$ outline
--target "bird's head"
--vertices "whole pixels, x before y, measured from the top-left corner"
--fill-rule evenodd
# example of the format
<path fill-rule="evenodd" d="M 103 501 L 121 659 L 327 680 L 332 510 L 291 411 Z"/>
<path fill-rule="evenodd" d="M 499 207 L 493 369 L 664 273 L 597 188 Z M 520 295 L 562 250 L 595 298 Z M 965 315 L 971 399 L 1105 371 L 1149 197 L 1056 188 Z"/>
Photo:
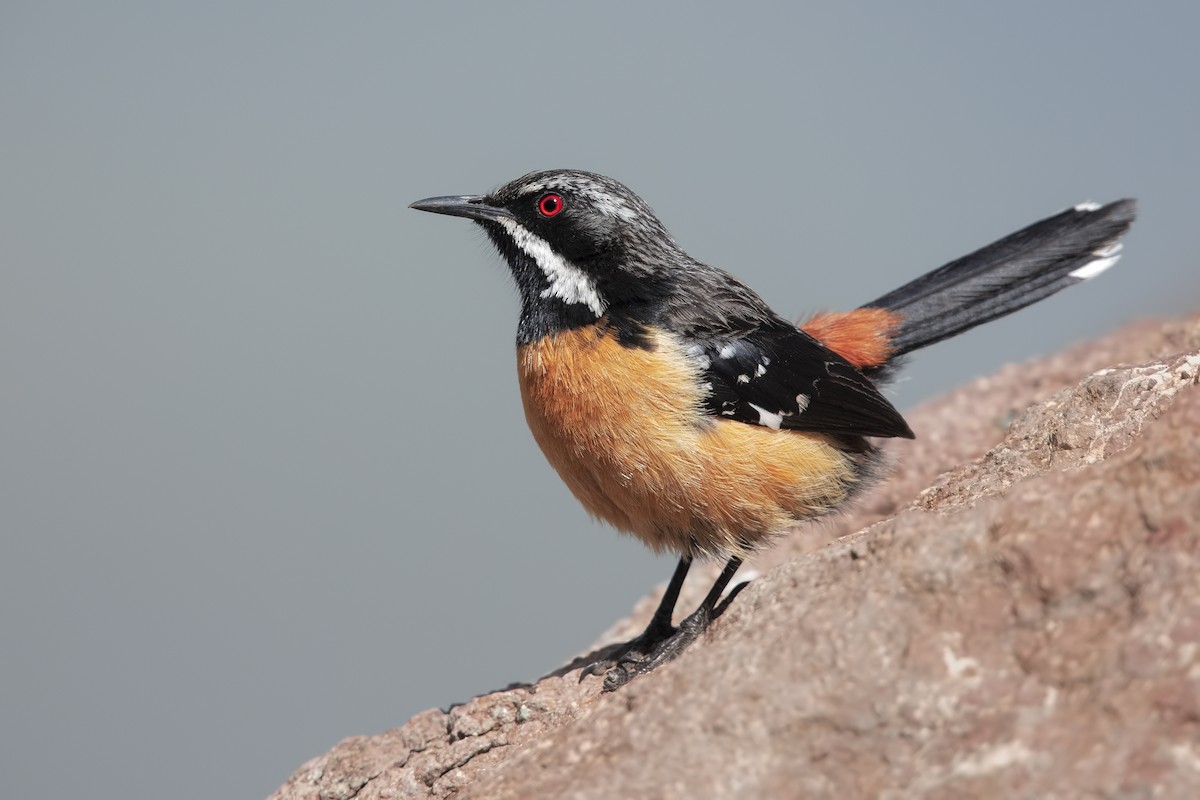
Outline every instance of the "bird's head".
<path fill-rule="evenodd" d="M 480 224 L 508 263 L 523 299 L 522 336 L 527 338 L 555 330 L 593 322 L 612 310 L 654 302 L 665 290 L 685 256 L 646 203 L 621 183 L 597 174 L 574 170 L 554 170 L 531 173 L 506 184 L 487 195 L 431 197 L 411 204 L 413 209 L 468 218 Z"/>

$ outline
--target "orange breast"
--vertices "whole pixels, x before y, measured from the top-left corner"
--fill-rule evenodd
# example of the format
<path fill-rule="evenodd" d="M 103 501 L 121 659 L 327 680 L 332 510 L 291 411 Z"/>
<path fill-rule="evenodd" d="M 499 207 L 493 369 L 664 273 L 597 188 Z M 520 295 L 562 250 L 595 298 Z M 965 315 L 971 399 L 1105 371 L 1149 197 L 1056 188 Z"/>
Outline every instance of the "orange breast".
<path fill-rule="evenodd" d="M 697 554 L 744 555 L 757 544 L 796 521 L 825 513 L 846 499 L 855 480 L 854 462 L 822 434 L 770 429 L 702 414 L 701 375 L 675 338 L 658 330 L 651 333 L 652 349 L 625 348 L 601 324 L 551 336 L 518 349 L 519 382 L 528 424 L 544 454 L 590 513 L 639 538 L 655 550 Z"/>

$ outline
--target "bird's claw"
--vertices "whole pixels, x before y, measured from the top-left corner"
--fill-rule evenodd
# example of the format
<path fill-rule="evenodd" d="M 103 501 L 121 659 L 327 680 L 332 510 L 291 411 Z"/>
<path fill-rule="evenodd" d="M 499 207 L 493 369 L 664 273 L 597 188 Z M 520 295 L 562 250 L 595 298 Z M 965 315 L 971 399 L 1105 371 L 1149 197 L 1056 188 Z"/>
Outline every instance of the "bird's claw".
<path fill-rule="evenodd" d="M 580 680 L 590 675 L 604 674 L 602 689 L 605 693 L 614 691 L 638 676 L 645 674 L 676 658 L 707 629 L 714 616 L 712 611 L 702 606 L 675 628 L 649 629 L 640 636 L 620 647 L 608 657 L 590 664 L 581 671 Z"/>
<path fill-rule="evenodd" d="M 637 665 L 651 658 L 660 647 L 676 633 L 677 629 L 672 626 L 659 626 L 652 623 L 643 633 L 631 640 L 617 647 L 608 655 L 589 664 L 581 670 L 579 679 L 580 683 L 588 676 L 605 674 L 606 687 L 613 674 L 631 670 Z M 618 683 L 614 687 L 621 685 L 630 679 L 626 678 Z M 629 677 L 641 673 L 631 672 Z"/>

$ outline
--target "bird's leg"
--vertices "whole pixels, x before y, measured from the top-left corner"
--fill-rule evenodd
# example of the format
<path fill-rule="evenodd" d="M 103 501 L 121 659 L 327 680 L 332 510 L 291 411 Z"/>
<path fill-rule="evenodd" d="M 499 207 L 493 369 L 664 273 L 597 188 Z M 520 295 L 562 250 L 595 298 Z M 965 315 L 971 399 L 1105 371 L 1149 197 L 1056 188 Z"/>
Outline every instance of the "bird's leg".
<path fill-rule="evenodd" d="M 617 648 L 607 657 L 590 664 L 581 671 L 580 682 L 586 677 L 604 672 L 627 659 L 642 659 L 647 657 L 665 640 L 672 636 L 677 630 L 672 624 L 674 609 L 682 587 L 692 563 L 691 556 L 682 556 L 678 563 L 668 586 L 647 628 L 638 636 Z"/>
<path fill-rule="evenodd" d="M 672 635 L 661 641 L 657 647 L 644 658 L 633 660 L 627 657 L 621 659 L 606 673 L 603 688 L 606 692 L 615 690 L 639 675 L 647 673 L 677 657 L 697 638 L 705 631 L 717 615 L 717 605 L 726 587 L 742 564 L 741 558 L 733 557 L 727 563 L 703 601 L 693 613 L 684 619 Z"/>
<path fill-rule="evenodd" d="M 740 558 L 734 557 L 729 560 L 699 607 L 676 628 L 669 626 L 670 614 L 667 615 L 667 636 L 661 636 L 648 648 L 639 641 L 639 647 L 615 655 L 610 662 L 603 686 L 604 691 L 613 691 L 639 675 L 647 673 L 675 658 L 706 630 L 717 614 L 717 605 L 725 589 L 743 562 Z M 655 625 L 653 621 L 644 636 L 650 633 Z M 587 673 L 595 674 L 598 669 Z"/>

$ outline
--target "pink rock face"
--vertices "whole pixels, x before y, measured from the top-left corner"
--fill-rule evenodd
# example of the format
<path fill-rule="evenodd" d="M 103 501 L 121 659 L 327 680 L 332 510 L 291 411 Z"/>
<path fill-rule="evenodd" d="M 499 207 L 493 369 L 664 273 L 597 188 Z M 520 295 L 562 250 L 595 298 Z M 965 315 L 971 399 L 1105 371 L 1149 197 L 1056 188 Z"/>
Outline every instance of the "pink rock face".
<path fill-rule="evenodd" d="M 577 668 L 526 687 L 484 695 L 448 712 L 427 711 L 384 735 L 351 738 L 299 769 L 273 798 L 553 798 L 1040 797 L 1057 796 L 1200 797 L 1200 390 L 1200 319 L 1163 325 L 1141 324 L 1094 343 L 974 382 L 908 415 L 918 440 L 893 444 L 895 474 L 837 522 L 798 531 L 758 559 L 759 576 L 685 656 L 612 695 L 600 695 L 598 681 L 576 683 Z M 626 638 L 643 627 L 656 598 L 646 598 L 633 617 L 614 626 L 603 641 Z M 710 575 L 691 580 L 681 607 L 693 605 Z"/>

